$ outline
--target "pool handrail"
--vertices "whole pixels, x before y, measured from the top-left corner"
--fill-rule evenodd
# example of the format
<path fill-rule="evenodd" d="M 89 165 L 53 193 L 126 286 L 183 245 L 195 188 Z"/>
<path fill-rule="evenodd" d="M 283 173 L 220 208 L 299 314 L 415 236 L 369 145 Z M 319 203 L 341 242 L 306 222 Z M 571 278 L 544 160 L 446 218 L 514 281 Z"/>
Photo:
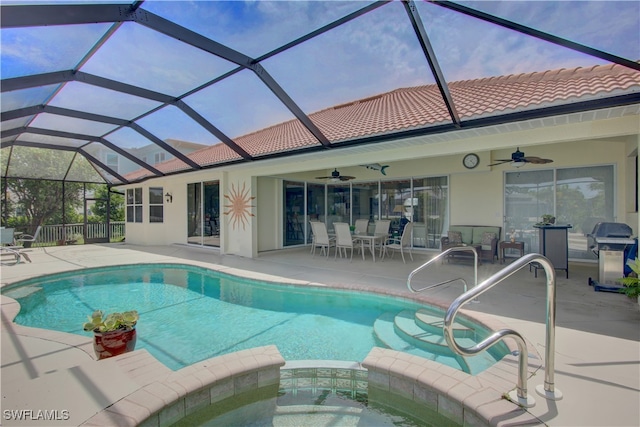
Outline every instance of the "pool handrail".
<path fill-rule="evenodd" d="M 519 258 L 511 264 L 494 274 L 467 292 L 455 299 L 451 304 L 445 315 L 443 330 L 445 339 L 452 350 L 461 355 L 473 355 L 489 348 L 507 336 L 512 336 L 518 345 L 519 358 L 518 375 L 515 400 L 522 406 L 531 407 L 535 405 L 534 399 L 527 396 L 527 359 L 528 355 L 526 343 L 519 333 L 511 329 L 504 329 L 497 331 L 479 343 L 469 348 L 459 346 L 453 335 L 453 326 L 456 314 L 461 307 L 531 263 L 536 262 L 542 266 L 546 274 L 546 343 L 545 354 L 545 371 L 544 388 L 536 387 L 536 392 L 546 399 L 557 400 L 562 399 L 562 393 L 555 388 L 554 379 L 556 296 L 556 279 L 555 270 L 550 260 L 541 254 L 533 253 Z"/>
<path fill-rule="evenodd" d="M 410 291 L 414 293 L 420 292 L 440 286 L 459 280 L 463 282 L 465 294 L 467 291 L 467 282 L 462 278 L 451 279 L 418 289 L 414 289 L 411 284 L 414 275 L 439 259 L 442 258 L 452 252 L 468 251 L 472 251 L 474 255 L 474 288 L 477 284 L 478 278 L 478 254 L 476 248 L 471 246 L 460 246 L 458 247 L 452 247 L 440 253 L 433 258 L 423 264 L 412 271 L 407 278 L 407 286 Z"/>

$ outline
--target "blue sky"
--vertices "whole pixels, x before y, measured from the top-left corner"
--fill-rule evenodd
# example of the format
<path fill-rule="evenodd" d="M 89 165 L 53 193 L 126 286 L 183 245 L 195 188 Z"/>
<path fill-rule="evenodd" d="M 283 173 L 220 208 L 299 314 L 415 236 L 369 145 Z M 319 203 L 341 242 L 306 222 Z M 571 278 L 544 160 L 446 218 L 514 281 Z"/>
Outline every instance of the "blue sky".
<path fill-rule="evenodd" d="M 307 113 L 402 87 L 434 83 L 401 3 L 394 2 L 266 61 L 261 64 Z M 255 58 L 368 3 L 363 1 L 345 2 L 319 1 L 148 1 L 141 7 Z M 446 78 L 451 81 L 598 64 L 602 61 L 422 2 L 415 2 Z M 232 69 L 235 65 L 136 24 L 125 23 L 80 70 L 176 96 Z M 634 60 L 640 59 L 640 1 L 539 1 L 471 2 L 465 4 L 603 50 Z M 108 28 L 107 23 L 81 26 L 2 30 L 2 78 L 73 68 Z M 212 87 L 185 99 L 189 105 L 233 138 L 293 117 L 253 73 L 244 70 L 218 87 Z M 54 102 L 61 106 L 72 105 L 87 111 L 131 119 L 146 102 L 123 102 L 121 95 L 112 106 L 106 95 L 94 93 L 75 84 L 64 88 Z M 212 144 L 218 140 L 196 124 L 186 125 L 184 115 L 175 108 L 168 108 L 139 122 L 163 139 L 172 138 Z"/>

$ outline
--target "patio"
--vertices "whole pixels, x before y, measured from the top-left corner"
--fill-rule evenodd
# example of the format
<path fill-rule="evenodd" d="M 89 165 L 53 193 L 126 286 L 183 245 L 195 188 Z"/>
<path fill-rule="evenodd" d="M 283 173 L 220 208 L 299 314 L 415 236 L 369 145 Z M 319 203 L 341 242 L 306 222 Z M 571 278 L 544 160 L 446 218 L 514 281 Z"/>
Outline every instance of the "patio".
<path fill-rule="evenodd" d="M 568 280 L 560 273 L 557 278 L 557 330 L 556 334 L 555 385 L 563 394 L 563 400 L 549 402 L 534 393 L 534 388 L 543 381 L 542 372 L 530 379 L 529 390 L 537 404 L 528 411 L 539 423 L 554 426 L 634 426 L 640 424 L 638 401 L 640 386 L 639 308 L 637 303 L 621 295 L 594 291 L 587 285 L 589 277 L 597 277 L 597 264 L 570 264 Z M 368 288 L 391 292 L 406 292 L 406 275 L 435 253 L 414 252 L 414 261 L 403 264 L 400 258 L 375 263 L 355 257 L 352 262 L 310 255 L 308 247 L 264 252 L 256 259 L 227 255 L 222 256 L 216 251 L 182 245 L 162 246 L 136 246 L 128 243 L 34 248 L 28 254 L 34 262 L 2 267 L 2 285 L 39 275 L 100 266 L 139 263 L 172 262 L 215 266 L 219 269 L 234 269 L 339 287 Z M 20 327 L 6 322 L 12 308 L 2 298 L 2 387 L 13 392 L 3 394 L 2 410 L 19 408 L 68 410 L 77 426 L 105 407 L 129 394 L 138 387 L 121 364 L 114 360 L 103 361 L 98 372 L 87 338 L 78 336 L 73 348 L 64 343 L 69 335 Z M 479 303 L 467 305 L 465 309 L 483 313 L 508 325 L 522 334 L 538 353 L 544 354 L 545 330 L 545 280 L 542 274 L 537 278 L 525 268 L 481 297 Z M 473 268 L 468 264 L 439 264 L 416 277 L 416 281 L 426 284 L 457 274 L 473 282 Z M 430 291 L 434 299 L 452 301 L 462 290 L 458 283 Z M 513 416 L 498 420 L 499 425 L 532 424 L 532 417 Z M 497 263 L 480 265 L 479 282 L 504 266 Z M 148 364 L 161 373 L 164 368 L 149 360 Z M 4 418 L 4 425 L 26 425 Z M 69 425 L 69 421 L 59 420 L 56 425 Z M 59 384 L 65 384 L 65 393 L 60 393 Z"/>

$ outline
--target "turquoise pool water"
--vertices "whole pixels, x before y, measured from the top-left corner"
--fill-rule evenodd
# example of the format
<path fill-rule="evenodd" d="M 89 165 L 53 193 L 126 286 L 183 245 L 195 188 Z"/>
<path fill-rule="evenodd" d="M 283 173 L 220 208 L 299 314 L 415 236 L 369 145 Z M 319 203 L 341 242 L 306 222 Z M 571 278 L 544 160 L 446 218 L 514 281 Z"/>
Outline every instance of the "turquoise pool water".
<path fill-rule="evenodd" d="M 151 264 L 93 269 L 60 274 L 23 282 L 3 289 L 2 293 L 17 300 L 22 308 L 15 320 L 17 324 L 91 336 L 82 330 L 82 324 L 93 311 L 100 309 L 107 312 L 137 309 L 141 317 L 137 326 L 137 349 L 144 348 L 170 368 L 176 370 L 204 359 L 253 347 L 275 344 L 285 360 L 331 360 L 362 361 L 373 347 L 382 345 L 373 330 L 374 322 L 384 314 L 424 308 L 409 301 L 365 293 L 268 283 L 241 278 L 197 267 L 171 264 Z M 461 369 L 455 358 L 439 356 L 437 361 Z M 496 361 L 490 357 L 483 364 L 489 366 Z"/>

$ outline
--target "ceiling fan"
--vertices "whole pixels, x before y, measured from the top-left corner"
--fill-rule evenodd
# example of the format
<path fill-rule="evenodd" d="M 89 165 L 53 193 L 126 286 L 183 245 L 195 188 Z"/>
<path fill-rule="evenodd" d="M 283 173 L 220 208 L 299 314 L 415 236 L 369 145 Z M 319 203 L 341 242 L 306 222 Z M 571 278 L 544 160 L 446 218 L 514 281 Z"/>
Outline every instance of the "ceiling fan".
<path fill-rule="evenodd" d="M 507 163 L 512 163 L 516 167 L 520 167 L 527 163 L 538 164 L 544 164 L 554 162 L 550 159 L 546 159 L 534 156 L 525 156 L 524 152 L 520 151 L 518 147 L 517 150 L 511 155 L 511 159 L 496 159 L 496 163 L 491 164 L 487 166 L 495 166 Z"/>
<path fill-rule="evenodd" d="M 338 169 L 334 169 L 334 170 L 331 174 L 331 176 L 316 177 L 316 179 L 329 179 L 333 182 L 343 181 L 347 181 L 356 178 L 353 176 L 343 176 L 336 170 Z"/>

